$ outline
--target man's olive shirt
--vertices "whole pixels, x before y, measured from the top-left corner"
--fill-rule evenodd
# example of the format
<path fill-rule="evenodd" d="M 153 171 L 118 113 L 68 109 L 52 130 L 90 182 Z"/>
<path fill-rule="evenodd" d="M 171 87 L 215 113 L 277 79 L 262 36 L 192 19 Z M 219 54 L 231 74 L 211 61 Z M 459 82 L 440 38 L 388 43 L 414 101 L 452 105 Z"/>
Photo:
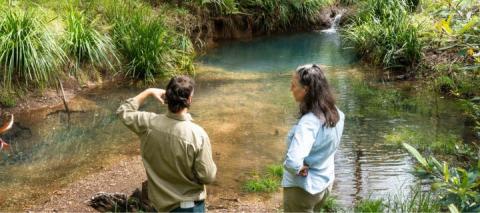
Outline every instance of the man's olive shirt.
<path fill-rule="evenodd" d="M 141 153 L 148 180 L 148 193 L 150 201 L 158 211 L 170 211 L 178 207 L 181 201 L 191 201 L 204 200 L 206 196 L 205 184 L 213 183 L 216 173 L 216 166 L 213 161 L 209 138 L 205 131 L 199 126 L 193 123 L 190 114 L 178 115 L 170 112 L 165 115 L 160 115 L 155 113 L 138 111 L 139 105 L 132 97 L 119 107 L 117 114 L 126 126 L 140 137 L 141 141 Z"/>

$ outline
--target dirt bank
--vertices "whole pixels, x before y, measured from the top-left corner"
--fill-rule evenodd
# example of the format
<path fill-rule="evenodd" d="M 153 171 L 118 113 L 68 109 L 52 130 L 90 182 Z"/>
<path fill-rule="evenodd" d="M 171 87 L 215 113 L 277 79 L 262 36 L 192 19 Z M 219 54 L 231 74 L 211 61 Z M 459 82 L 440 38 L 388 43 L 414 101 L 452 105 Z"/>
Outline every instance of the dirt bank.
<path fill-rule="evenodd" d="M 117 163 L 96 173 L 88 175 L 87 177 L 72 183 L 63 189 L 55 191 L 49 194 L 47 199 L 43 203 L 24 209 L 27 211 L 46 211 L 51 212 L 62 211 L 95 212 L 96 210 L 88 205 L 88 201 L 98 192 L 117 193 L 123 193 L 130 195 L 136 188 L 140 188 L 143 181 L 146 180 L 146 175 L 140 156 L 134 157 L 126 157 Z M 207 209 L 214 212 L 235 211 L 258 212 L 277 212 L 281 207 L 281 191 L 268 196 L 245 194 L 228 191 L 219 193 L 215 193 L 216 189 L 215 183 L 208 187 Z"/>

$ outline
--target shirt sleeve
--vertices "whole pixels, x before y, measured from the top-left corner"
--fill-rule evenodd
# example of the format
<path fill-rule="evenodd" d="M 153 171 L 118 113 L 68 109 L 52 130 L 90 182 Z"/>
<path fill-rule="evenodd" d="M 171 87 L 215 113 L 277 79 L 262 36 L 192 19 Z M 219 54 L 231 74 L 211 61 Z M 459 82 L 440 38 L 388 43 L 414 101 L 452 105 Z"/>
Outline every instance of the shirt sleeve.
<path fill-rule="evenodd" d="M 290 144 L 287 151 L 286 158 L 284 162 L 284 167 L 286 171 L 292 174 L 299 174 L 300 170 L 304 164 L 304 160 L 309 154 L 315 141 L 316 137 L 316 133 L 318 126 L 312 121 L 308 121 L 300 122 L 295 130 L 294 135 Z"/>
<path fill-rule="evenodd" d="M 213 160 L 211 146 L 209 138 L 205 133 L 205 136 L 203 136 L 203 142 L 196 156 L 194 164 L 194 170 L 196 174 L 197 179 L 199 180 L 201 184 L 209 184 L 213 182 L 215 180 L 217 168 Z"/>
<path fill-rule="evenodd" d="M 142 135 L 148 131 L 150 123 L 150 120 L 156 113 L 138 111 L 140 105 L 132 97 L 123 103 L 117 110 L 117 115 L 121 120 L 127 127 L 138 135 Z"/>

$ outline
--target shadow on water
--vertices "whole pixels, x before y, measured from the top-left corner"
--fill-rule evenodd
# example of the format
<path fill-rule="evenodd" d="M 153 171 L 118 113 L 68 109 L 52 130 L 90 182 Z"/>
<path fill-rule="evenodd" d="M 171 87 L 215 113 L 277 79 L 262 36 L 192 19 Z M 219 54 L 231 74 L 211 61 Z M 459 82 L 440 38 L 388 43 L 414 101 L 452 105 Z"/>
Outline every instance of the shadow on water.
<path fill-rule="evenodd" d="M 365 80 L 364 73 L 369 71 L 356 65 L 355 55 L 347 49 L 343 49 L 338 34 L 305 33 L 291 35 L 262 38 L 249 42 L 236 42 L 226 43 L 199 59 L 199 70 L 196 79 L 197 87 L 191 112 L 196 122 L 203 126 L 211 138 L 215 161 L 219 169 L 216 183 L 209 190 L 210 195 L 221 195 L 227 192 L 241 192 L 241 185 L 253 170 L 262 170 L 269 164 L 282 162 L 285 149 L 285 135 L 297 118 L 297 108 L 290 95 L 290 72 L 298 65 L 308 63 L 318 63 L 326 66 L 327 76 L 335 90 L 339 108 L 346 114 L 347 118 L 342 144 L 336 156 L 336 181 L 333 191 L 342 206 L 350 206 L 359 198 L 380 196 L 394 192 L 402 185 L 410 185 L 418 181 L 409 172 L 412 167 L 412 160 L 403 150 L 385 143 L 385 135 L 405 127 L 411 127 L 424 132 L 449 132 L 460 135 L 463 125 L 455 103 L 442 99 L 437 101 L 438 110 L 433 110 L 431 96 L 412 89 L 403 92 L 394 84 L 374 85 Z M 48 193 L 120 159 L 124 156 L 139 155 L 138 138 L 120 123 L 114 113 L 121 101 L 133 96 L 141 90 L 121 87 L 96 90 L 83 95 L 68 105 L 82 113 L 72 113 L 69 126 L 65 114 L 60 112 L 46 116 L 43 112 L 29 113 L 19 116 L 18 124 L 29 129 L 29 133 L 22 133 L 9 139 L 13 150 L 8 154 L 2 153 L 3 158 L 0 162 L 0 209 L 20 210 L 26 202 L 35 203 Z M 166 107 L 151 101 L 142 109 L 159 113 L 166 112 Z"/>

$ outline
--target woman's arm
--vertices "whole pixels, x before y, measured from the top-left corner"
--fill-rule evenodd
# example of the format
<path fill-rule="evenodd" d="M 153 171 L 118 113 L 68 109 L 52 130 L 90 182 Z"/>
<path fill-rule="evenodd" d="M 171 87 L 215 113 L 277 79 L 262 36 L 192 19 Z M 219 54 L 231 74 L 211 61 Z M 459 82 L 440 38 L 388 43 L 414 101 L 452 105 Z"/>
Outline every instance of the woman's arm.
<path fill-rule="evenodd" d="M 285 170 L 293 174 L 304 176 L 308 173 L 308 165 L 304 165 L 304 160 L 309 154 L 315 141 L 316 137 L 316 133 L 318 129 L 318 126 L 315 121 L 309 120 L 301 121 L 295 130 L 294 136 L 288 148 L 284 165 Z"/>

